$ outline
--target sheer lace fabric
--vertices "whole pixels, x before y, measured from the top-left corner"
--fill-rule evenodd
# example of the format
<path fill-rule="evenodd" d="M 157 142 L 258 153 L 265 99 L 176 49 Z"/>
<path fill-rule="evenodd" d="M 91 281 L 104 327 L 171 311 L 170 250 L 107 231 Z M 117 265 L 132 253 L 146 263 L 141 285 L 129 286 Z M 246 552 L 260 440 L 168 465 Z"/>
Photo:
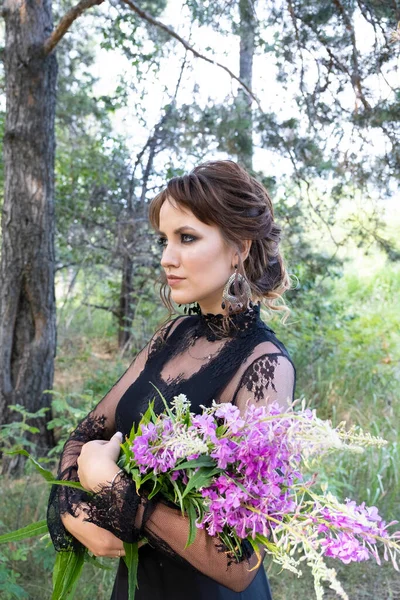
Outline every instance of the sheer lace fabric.
<path fill-rule="evenodd" d="M 193 412 L 201 412 L 201 405 L 210 405 L 213 400 L 220 402 L 233 401 L 243 411 L 248 403 L 267 404 L 277 400 L 285 409 L 294 396 L 295 371 L 285 348 L 261 319 L 257 305 L 235 316 L 226 325 L 221 315 L 195 315 L 179 318 L 165 326 L 141 352 L 121 378 L 78 427 L 66 443 L 60 462 L 59 478 L 77 480 L 77 459 L 83 444 L 94 439 L 109 439 L 117 429 L 128 435 L 133 422 L 137 422 L 154 397 L 156 413 L 163 410 L 162 402 L 155 393 L 154 385 L 169 402 L 176 394 L 185 393 L 191 402 Z M 133 483 L 124 474 L 111 486 L 106 487 L 92 498 L 68 488 L 55 487 L 51 496 L 48 515 L 50 532 L 56 549 L 61 550 L 73 547 L 75 542 L 62 525 L 60 515 L 67 512 L 74 515 L 86 503 L 88 520 L 112 532 L 124 541 L 134 541 L 145 535 L 153 547 L 186 565 L 199 571 L 231 590 L 240 591 L 250 584 L 257 571 L 250 570 L 258 560 L 250 551 L 242 562 L 235 562 L 226 554 L 216 538 L 210 537 L 205 531 L 199 530 L 194 543 L 185 549 L 188 532 L 188 521 L 178 510 L 159 501 L 150 503 L 136 494 Z"/>

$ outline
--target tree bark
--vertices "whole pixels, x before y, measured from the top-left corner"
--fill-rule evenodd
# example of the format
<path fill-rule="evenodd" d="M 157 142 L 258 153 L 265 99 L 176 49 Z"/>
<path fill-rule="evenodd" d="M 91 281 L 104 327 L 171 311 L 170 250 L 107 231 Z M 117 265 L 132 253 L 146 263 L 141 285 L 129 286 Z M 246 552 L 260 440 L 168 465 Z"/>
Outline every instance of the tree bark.
<path fill-rule="evenodd" d="M 120 350 L 127 348 L 132 336 L 132 332 L 131 332 L 134 313 L 134 308 L 132 300 L 133 286 L 133 261 L 130 255 L 125 251 L 122 260 L 121 282 L 120 295 L 120 300 L 118 326 L 118 346 Z"/>
<path fill-rule="evenodd" d="M 56 342 L 54 282 L 54 159 L 55 146 L 54 125 L 57 63 L 54 55 L 45 56 L 42 46 L 51 33 L 53 26 L 50 0 L 4 0 L 3 13 L 6 24 L 5 70 L 6 76 L 6 118 L 4 142 L 5 189 L 2 217 L 2 243 L 0 273 L 0 425 L 13 420 L 13 414 L 9 409 L 10 405 L 19 404 L 31 412 L 50 406 L 52 397 L 44 391 L 52 388 Z M 42 451 L 53 444 L 53 436 L 45 427 L 50 415 L 50 409 L 46 417 L 34 423 L 41 432 L 34 437 Z"/>
<path fill-rule="evenodd" d="M 256 21 L 254 11 L 255 0 L 239 0 L 240 26 L 240 68 L 239 79 L 245 83 L 248 89 L 252 89 L 253 62 L 255 42 L 255 35 Z M 238 91 L 236 102 L 239 124 L 237 132 L 237 154 L 238 162 L 247 169 L 252 170 L 253 162 L 253 143 L 252 136 L 253 130 L 252 107 L 252 97 L 241 87 Z"/>

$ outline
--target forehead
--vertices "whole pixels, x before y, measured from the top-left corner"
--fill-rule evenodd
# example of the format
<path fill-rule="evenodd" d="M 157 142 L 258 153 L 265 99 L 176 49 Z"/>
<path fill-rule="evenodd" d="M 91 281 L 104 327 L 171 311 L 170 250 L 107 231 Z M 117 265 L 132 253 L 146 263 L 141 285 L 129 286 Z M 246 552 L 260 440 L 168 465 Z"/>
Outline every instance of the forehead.
<path fill-rule="evenodd" d="M 202 231 L 211 230 L 219 230 L 215 225 L 208 225 L 201 221 L 187 208 L 181 206 L 172 200 L 167 198 L 160 208 L 159 217 L 159 229 L 164 232 L 168 230 L 173 230 L 178 227 L 182 227 L 186 225 Z"/>

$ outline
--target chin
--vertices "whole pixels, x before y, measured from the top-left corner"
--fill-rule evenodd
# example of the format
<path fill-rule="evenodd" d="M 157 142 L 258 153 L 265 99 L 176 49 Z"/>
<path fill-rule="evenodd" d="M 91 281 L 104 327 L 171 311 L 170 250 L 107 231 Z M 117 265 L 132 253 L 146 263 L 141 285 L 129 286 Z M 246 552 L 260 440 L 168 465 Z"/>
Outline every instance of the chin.
<path fill-rule="evenodd" d="M 180 293 L 173 290 L 171 290 L 171 299 L 177 304 L 190 304 L 198 301 L 197 297 L 190 296 L 187 294 Z"/>

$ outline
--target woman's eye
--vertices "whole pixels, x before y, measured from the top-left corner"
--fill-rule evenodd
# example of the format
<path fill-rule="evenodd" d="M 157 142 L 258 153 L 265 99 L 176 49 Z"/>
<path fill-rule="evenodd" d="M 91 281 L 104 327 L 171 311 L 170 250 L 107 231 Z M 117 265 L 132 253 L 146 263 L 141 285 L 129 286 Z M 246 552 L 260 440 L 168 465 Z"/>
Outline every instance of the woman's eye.
<path fill-rule="evenodd" d="M 181 243 L 187 244 L 190 243 L 194 242 L 197 238 L 190 234 L 181 233 Z M 157 240 L 157 245 L 161 247 L 161 248 L 165 248 L 167 245 L 168 241 L 166 237 L 159 237 Z"/>
<path fill-rule="evenodd" d="M 189 243 L 194 242 L 197 238 L 190 234 L 183 234 L 185 233 L 181 234 L 181 239 L 182 243 Z"/>

